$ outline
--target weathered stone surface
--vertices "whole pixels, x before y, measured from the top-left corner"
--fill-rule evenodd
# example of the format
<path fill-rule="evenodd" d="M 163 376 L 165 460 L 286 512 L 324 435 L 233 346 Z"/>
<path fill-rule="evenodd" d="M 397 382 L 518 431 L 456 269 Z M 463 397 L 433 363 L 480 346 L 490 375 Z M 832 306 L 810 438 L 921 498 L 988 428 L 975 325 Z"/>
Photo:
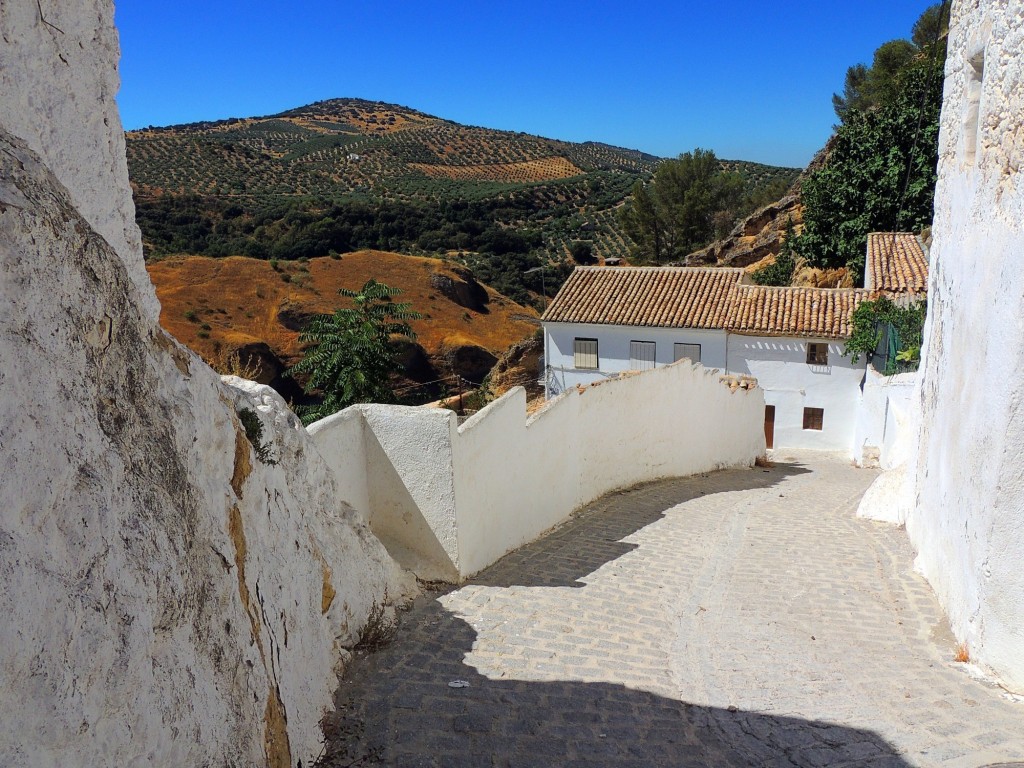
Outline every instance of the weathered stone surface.
<path fill-rule="evenodd" d="M 486 312 L 486 306 L 489 301 L 489 297 L 486 290 L 476 280 L 471 271 L 463 267 L 449 265 L 448 270 L 451 274 L 436 272 L 430 275 L 430 283 L 432 287 L 457 304 L 471 310 L 479 312 Z"/>
<path fill-rule="evenodd" d="M 955 635 L 969 646 L 972 658 L 992 668 L 1012 689 L 1024 692 L 1024 467 L 1024 384 L 1019 373 L 1024 362 L 1024 270 L 1020 267 L 1024 241 L 1024 132 L 1024 8 L 1019 1 L 953 2 L 939 143 L 939 166 L 928 291 L 929 305 L 920 375 L 920 450 L 908 470 L 911 476 L 907 530 L 919 552 L 917 564 L 935 588 L 949 614 Z"/>
<path fill-rule="evenodd" d="M 0 444 L 5 475 L 0 491 L 0 575 L 6 587 L 0 595 L 0 692 L 0 765 L 88 765 L 129 763 L 137 759 L 184 764 L 277 765 L 309 760 L 318 751 L 318 720 L 328 705 L 338 646 L 354 644 L 372 606 L 408 589 L 384 550 L 348 509 L 338 509 L 332 474 L 283 402 L 269 388 L 235 379 L 236 390 L 224 389 L 212 371 L 169 338 L 139 309 L 138 292 L 114 250 L 79 217 L 66 191 L 24 144 L 0 129 L 0 270 L 4 276 L 0 323 L 4 399 L 0 407 Z M 272 465 L 260 461 L 234 413 L 244 407 L 258 414 Z"/>
<path fill-rule="evenodd" d="M 352 511 L 339 503 L 333 475 L 283 402 L 270 389 L 235 379 L 232 388 L 158 327 L 155 298 L 142 264 L 114 98 L 117 46 L 109 1 L 66 4 L 16 0 L 0 5 L 0 335 L 0 582 L 0 766 L 160 765 L 305 766 L 320 750 L 318 721 L 328 706 L 343 646 L 354 645 L 374 605 L 400 598 L 413 586 Z"/>
<path fill-rule="evenodd" d="M 528 401 L 543 395 L 543 389 L 541 363 L 544 353 L 543 338 L 533 336 L 513 345 L 498 361 L 491 372 L 490 385 L 492 394 L 497 397 L 517 386 L 522 386 L 526 390 Z"/>

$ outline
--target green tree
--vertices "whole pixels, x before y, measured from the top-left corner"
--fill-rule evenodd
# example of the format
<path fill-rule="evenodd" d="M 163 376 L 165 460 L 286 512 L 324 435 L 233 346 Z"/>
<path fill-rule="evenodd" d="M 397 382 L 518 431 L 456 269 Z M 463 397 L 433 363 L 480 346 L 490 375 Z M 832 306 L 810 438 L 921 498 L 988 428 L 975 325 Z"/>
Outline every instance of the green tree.
<path fill-rule="evenodd" d="M 339 294 L 352 300 L 353 307 L 336 310 L 333 315 L 318 315 L 312 318 L 299 340 L 308 344 L 300 361 L 288 370 L 288 374 L 306 376 L 305 391 L 311 394 L 319 393 L 321 401 L 315 405 L 301 406 L 296 410 L 306 425 L 356 403 L 375 402 L 394 402 L 395 398 L 389 383 L 390 376 L 400 368 L 391 338 L 397 336 L 416 339 L 409 321 L 422 318 L 420 314 L 411 310 L 409 303 L 395 303 L 391 299 L 402 291 L 371 279 L 358 291 L 340 289 Z"/>
<path fill-rule="evenodd" d="M 743 198 L 743 182 L 739 174 L 724 172 L 713 151 L 699 149 L 681 154 L 678 159 L 665 161 L 659 165 L 651 182 L 645 186 L 639 182 L 634 186 L 632 199 L 620 212 L 620 221 L 625 232 L 635 243 L 634 257 L 641 261 L 661 262 L 680 259 L 711 241 L 715 231 L 715 213 L 735 208 Z"/>
<path fill-rule="evenodd" d="M 897 39 L 886 42 L 875 50 L 871 67 L 856 63 L 847 70 L 842 94 L 833 94 L 833 104 L 835 112 L 842 122 L 846 123 L 854 113 L 869 111 L 893 100 L 901 87 L 904 72 L 923 57 L 945 58 L 944 40 L 948 23 L 948 13 L 945 2 L 929 6 L 914 24 L 911 40 Z M 935 55 L 935 47 L 942 49 Z"/>
<path fill-rule="evenodd" d="M 817 267 L 848 267 L 857 281 L 862 277 L 867 233 L 871 231 L 918 230 L 931 223 L 936 176 L 939 115 L 942 97 L 948 2 L 927 7 L 914 25 L 912 39 L 888 41 L 876 50 L 871 68 L 858 64 L 848 70 L 843 96 L 833 95 L 834 106 L 842 122 L 835 131 L 826 165 L 810 175 L 802 186 L 805 228 L 793 244 L 798 254 Z"/>
<path fill-rule="evenodd" d="M 857 281 L 862 277 L 867 234 L 872 231 L 905 231 L 921 229 L 931 223 L 938 154 L 938 124 L 943 82 L 942 61 L 923 57 L 902 73 L 896 97 L 872 110 L 852 113 L 837 130 L 827 165 L 810 175 L 803 185 L 804 230 L 794 243 L 798 253 L 814 266 L 850 268 Z"/>

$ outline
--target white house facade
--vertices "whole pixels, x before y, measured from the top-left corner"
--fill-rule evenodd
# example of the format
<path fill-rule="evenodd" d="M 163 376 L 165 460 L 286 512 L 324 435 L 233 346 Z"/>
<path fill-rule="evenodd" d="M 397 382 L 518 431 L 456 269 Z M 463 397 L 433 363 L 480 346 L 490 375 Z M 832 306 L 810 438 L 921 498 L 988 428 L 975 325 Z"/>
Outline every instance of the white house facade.
<path fill-rule="evenodd" d="M 543 319 L 545 342 L 545 378 L 548 397 L 577 386 L 585 385 L 628 371 L 660 367 L 686 358 L 710 368 L 727 369 L 727 342 L 724 322 L 731 307 L 733 292 L 744 276 L 741 269 L 699 268 L 615 268 L 585 267 L 576 269 L 548 308 Z"/>
<path fill-rule="evenodd" d="M 787 288 L 741 285 L 736 290 L 733 309 L 728 322 L 728 372 L 755 377 L 766 395 L 765 432 L 767 447 L 804 448 L 853 452 L 858 420 L 857 409 L 867 364 L 864 356 L 855 364 L 844 352 L 844 340 L 850 336 L 852 314 L 857 305 L 870 295 L 865 291 L 852 289 Z"/>
<path fill-rule="evenodd" d="M 743 270 L 728 268 L 576 268 L 543 315 L 545 345 L 545 380 L 548 397 L 630 371 L 661 367 L 685 358 L 725 373 L 755 377 L 766 397 L 765 436 L 767 447 L 843 451 L 860 461 L 864 447 L 856 444 L 865 431 L 858 414 L 868 363 L 863 356 L 855 363 L 843 351 L 852 331 L 852 314 L 858 305 L 878 293 L 893 295 L 916 292 L 927 272 L 926 256 L 917 237 L 904 233 L 874 233 L 869 240 L 868 272 L 875 290 L 757 286 L 746 283 Z"/>

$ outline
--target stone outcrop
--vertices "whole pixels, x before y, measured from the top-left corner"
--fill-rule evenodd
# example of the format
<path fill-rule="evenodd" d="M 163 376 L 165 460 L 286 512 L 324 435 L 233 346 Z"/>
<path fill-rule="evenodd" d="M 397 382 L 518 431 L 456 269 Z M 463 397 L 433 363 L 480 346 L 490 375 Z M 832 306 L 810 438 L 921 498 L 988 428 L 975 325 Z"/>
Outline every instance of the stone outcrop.
<path fill-rule="evenodd" d="M 490 373 L 490 390 L 496 398 L 517 386 L 521 386 L 526 390 L 528 401 L 543 396 L 542 362 L 544 354 L 544 346 L 543 337 L 533 336 L 514 344 L 498 361 Z"/>
<path fill-rule="evenodd" d="M 727 237 L 691 254 L 687 260 L 690 265 L 704 264 L 737 267 L 749 266 L 769 256 L 778 254 L 788 224 L 791 220 L 795 232 L 799 232 L 803 219 L 803 205 L 798 194 L 788 194 L 781 199 L 761 208 L 737 224 Z"/>
<path fill-rule="evenodd" d="M 369 617 L 414 588 L 355 512 L 340 502 L 333 474 L 282 400 L 268 387 L 232 378 L 226 382 L 161 330 L 133 219 L 121 129 L 114 102 L 118 51 L 111 4 L 105 0 L 66 4 L 14 0 L 0 6 L 0 327 L 0 466 L 0 581 L 0 764 L 24 766 L 163 765 L 308 766 L 320 750 L 319 719 L 328 708 L 345 647 L 355 644 Z"/>
<path fill-rule="evenodd" d="M 460 306 L 478 312 L 486 312 L 486 306 L 489 301 L 489 296 L 486 290 L 478 283 L 470 270 L 464 267 L 448 265 L 448 273 L 436 272 L 430 275 L 430 284 L 443 295 Z"/>

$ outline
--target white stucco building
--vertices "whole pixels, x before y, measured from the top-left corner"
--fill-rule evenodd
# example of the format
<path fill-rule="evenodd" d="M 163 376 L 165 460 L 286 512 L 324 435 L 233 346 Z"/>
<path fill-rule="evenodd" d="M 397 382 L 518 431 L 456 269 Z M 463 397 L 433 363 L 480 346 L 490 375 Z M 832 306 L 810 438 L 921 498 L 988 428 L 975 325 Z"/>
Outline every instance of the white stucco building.
<path fill-rule="evenodd" d="M 927 275 L 927 258 L 921 241 L 910 233 L 874 233 L 868 237 L 867 282 L 873 290 L 757 286 L 748 283 L 741 268 L 676 267 L 577 268 L 544 313 L 546 391 L 549 396 L 629 371 L 655 368 L 685 358 L 731 374 L 755 377 L 765 394 L 765 436 L 768 447 L 845 451 L 860 461 L 865 447 L 878 448 L 885 430 L 872 424 L 887 413 L 883 402 L 878 419 L 866 418 L 859 412 L 868 361 L 863 356 L 856 364 L 844 354 L 845 342 L 852 333 L 852 313 L 862 301 L 882 293 L 903 302 L 923 297 Z"/>

